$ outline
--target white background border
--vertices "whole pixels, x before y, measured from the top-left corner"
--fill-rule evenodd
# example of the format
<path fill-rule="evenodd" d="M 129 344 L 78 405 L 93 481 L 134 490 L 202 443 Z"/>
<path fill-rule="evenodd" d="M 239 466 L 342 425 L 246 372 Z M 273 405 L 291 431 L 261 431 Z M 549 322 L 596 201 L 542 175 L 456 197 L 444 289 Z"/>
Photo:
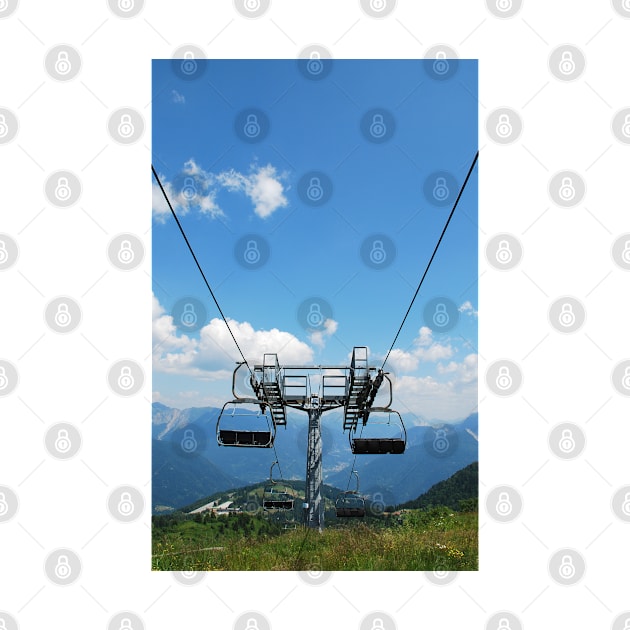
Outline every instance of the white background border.
<path fill-rule="evenodd" d="M 21 253 L 16 264 L 0 273 L 2 341 L 0 357 L 18 366 L 19 386 L 0 399 L 0 484 L 12 488 L 20 498 L 17 516 L 0 525 L 0 604 L 24 629 L 105 627 L 120 610 L 135 611 L 149 628 L 230 627 L 245 610 L 260 610 L 275 628 L 358 627 L 369 611 L 385 610 L 401 629 L 438 623 L 441 628 L 483 627 L 496 611 L 510 610 L 528 627 L 608 627 L 629 606 L 625 568 L 630 565 L 629 526 L 613 513 L 610 500 L 617 489 L 628 484 L 628 401 L 610 383 L 613 366 L 630 356 L 627 328 L 628 275 L 610 256 L 614 240 L 629 230 L 627 208 L 628 148 L 611 133 L 614 113 L 630 105 L 626 60 L 630 58 L 630 20 L 616 12 L 612 3 L 526 2 L 514 18 L 498 19 L 483 2 L 398 2 L 395 11 L 380 20 L 366 16 L 358 2 L 273 0 L 269 12 L 254 21 L 241 16 L 230 2 L 147 2 L 140 14 L 128 20 L 117 17 L 105 2 L 21 2 L 14 13 L 0 20 L 0 105 L 16 113 L 20 129 L 14 141 L 0 146 L 2 232 L 16 239 Z M 462 57 L 480 59 L 480 350 L 481 572 L 459 575 L 448 586 L 436 586 L 422 574 L 335 573 L 323 586 L 309 586 L 297 574 L 209 573 L 197 586 L 182 586 L 170 573 L 150 573 L 150 219 L 149 198 L 151 58 L 167 58 L 184 43 L 195 43 L 215 58 L 294 57 L 307 45 L 320 42 L 336 57 L 417 58 L 438 42 L 450 45 Z M 109 241 L 122 231 L 139 235 L 146 247 L 143 265 L 128 274 L 113 267 L 105 255 Z M 106 383 L 108 366 L 125 357 L 142 363 L 146 377 L 142 392 L 129 398 L 115 396 Z M 114 143 L 107 132 L 107 119 L 114 110 L 127 106 L 140 110 L 146 124 L 142 140 L 128 147 Z M 502 273 L 487 264 L 484 245 L 501 231 L 513 234 L 523 244 L 524 258 L 516 269 Z M 78 300 L 83 316 L 79 329 L 66 336 L 49 330 L 43 316 L 47 303 L 62 294 Z M 44 194 L 44 180 L 56 170 L 72 170 L 82 180 L 82 198 L 68 209 L 53 207 Z M 142 490 L 146 506 L 141 519 L 129 524 L 117 522 L 106 509 L 111 490 L 126 483 Z M 78 580 L 64 589 L 52 583 L 43 572 L 47 554 L 63 546 L 78 552 L 83 566 Z M 81 431 L 82 449 L 67 462 L 53 459 L 43 446 L 46 428 L 61 422 L 71 422 Z M 576 549 L 586 560 L 585 577 L 574 586 L 561 586 L 550 577 L 547 566 L 552 553 L 563 547 Z M 514 396 L 498 397 L 485 386 L 485 368 L 502 357 L 519 364 L 524 384 Z M 81 72 L 72 81 L 58 83 L 46 73 L 43 57 L 60 42 L 70 44 L 82 54 Z M 577 333 L 563 335 L 550 326 L 547 314 L 552 301 L 569 294 L 585 306 L 586 322 Z M 502 484 L 514 487 L 523 498 L 523 512 L 511 523 L 497 523 L 483 508 L 488 491 Z M 504 105 L 518 112 L 525 126 L 519 140 L 506 146 L 493 142 L 484 129 L 488 114 Z M 563 421 L 578 424 L 587 437 L 584 452 L 568 462 L 556 457 L 548 446 L 549 431 Z M 587 195 L 573 208 L 558 207 L 547 192 L 550 179 L 560 170 L 573 170 L 585 178 Z M 574 81 L 560 81 L 549 71 L 548 60 L 553 49 L 566 42 L 579 47 L 587 59 L 584 73 Z"/>

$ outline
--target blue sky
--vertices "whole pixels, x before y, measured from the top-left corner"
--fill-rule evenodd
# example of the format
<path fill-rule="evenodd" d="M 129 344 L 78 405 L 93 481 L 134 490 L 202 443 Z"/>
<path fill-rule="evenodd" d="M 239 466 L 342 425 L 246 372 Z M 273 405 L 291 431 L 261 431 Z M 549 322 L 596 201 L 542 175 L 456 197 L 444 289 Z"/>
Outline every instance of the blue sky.
<path fill-rule="evenodd" d="M 477 148 L 477 61 L 460 59 L 446 76 L 433 73 L 433 60 L 324 60 L 323 72 L 313 75 L 297 60 L 198 60 L 196 70 L 187 76 L 169 60 L 153 60 L 153 161 L 217 298 L 249 360 L 260 363 L 264 351 L 278 351 L 281 363 L 346 364 L 353 345 L 368 345 L 372 362 L 379 366 L 391 344 Z M 477 173 L 475 169 L 423 286 L 386 366 L 396 375 L 395 407 L 413 421 L 454 420 L 467 416 L 477 405 Z M 237 353 L 176 226 L 154 184 L 152 238 L 154 294 L 154 400 L 176 407 L 217 405 L 230 398 L 230 378 Z M 198 304 L 205 306 L 206 318 L 189 328 L 179 319 L 187 303 L 202 317 Z M 314 328 L 304 319 L 316 302 L 322 315 Z M 435 311 L 446 309 L 448 325 L 436 324 Z"/>

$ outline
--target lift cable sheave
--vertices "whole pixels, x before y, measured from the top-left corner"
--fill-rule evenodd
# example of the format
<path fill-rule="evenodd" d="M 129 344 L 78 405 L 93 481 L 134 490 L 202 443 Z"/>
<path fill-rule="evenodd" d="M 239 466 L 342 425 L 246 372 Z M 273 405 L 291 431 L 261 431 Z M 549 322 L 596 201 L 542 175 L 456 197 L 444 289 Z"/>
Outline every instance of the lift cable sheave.
<path fill-rule="evenodd" d="M 409 314 L 417 296 L 438 249 L 461 197 L 468 182 L 479 156 L 479 151 L 477 151 L 471 164 L 465 179 L 460 189 L 451 211 L 433 251 L 411 301 L 398 330 L 384 360 L 381 369 L 383 369 L 388 359 Z"/>

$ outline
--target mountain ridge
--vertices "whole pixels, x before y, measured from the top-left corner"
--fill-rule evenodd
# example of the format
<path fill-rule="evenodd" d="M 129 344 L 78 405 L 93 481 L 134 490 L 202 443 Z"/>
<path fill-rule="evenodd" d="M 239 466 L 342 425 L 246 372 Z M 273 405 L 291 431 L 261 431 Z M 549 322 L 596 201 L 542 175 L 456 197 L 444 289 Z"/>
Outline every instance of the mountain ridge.
<path fill-rule="evenodd" d="M 397 504 L 414 499 L 438 482 L 478 459 L 478 445 L 475 437 L 478 433 L 478 417 L 476 412 L 456 423 L 410 426 L 407 430 L 407 448 L 403 455 L 352 455 L 348 439 L 341 427 L 341 414 L 331 412 L 322 416 L 323 481 L 331 486 L 346 488 L 353 464 L 359 474 L 361 492 L 387 504 Z M 211 487 L 221 491 L 230 489 L 229 483 L 244 485 L 261 482 L 269 478 L 270 466 L 275 458 L 273 449 L 221 447 L 216 442 L 216 423 L 220 409 L 213 407 L 193 407 L 181 410 L 169 407 L 161 403 L 153 403 L 152 433 L 154 442 L 154 472 L 162 467 L 158 477 L 160 484 L 154 493 L 153 508 L 163 504 L 176 509 L 212 492 L 204 490 Z M 303 480 L 305 476 L 307 431 L 306 414 L 291 413 L 286 427 L 278 427 L 275 443 L 284 479 Z M 440 425 L 452 448 L 444 456 L 437 453 L 430 447 Z M 182 451 L 182 445 L 194 439 L 195 451 L 188 458 Z M 183 494 L 178 499 L 178 488 Z M 188 459 L 196 462 L 184 464 Z M 349 483 L 354 488 L 354 479 Z"/>

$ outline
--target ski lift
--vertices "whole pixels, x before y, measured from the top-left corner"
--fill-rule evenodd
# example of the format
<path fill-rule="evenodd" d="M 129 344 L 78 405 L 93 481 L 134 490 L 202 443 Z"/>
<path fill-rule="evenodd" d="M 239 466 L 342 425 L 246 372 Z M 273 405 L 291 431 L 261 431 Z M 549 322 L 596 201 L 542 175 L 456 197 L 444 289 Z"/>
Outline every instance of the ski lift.
<path fill-rule="evenodd" d="M 263 507 L 266 511 L 270 509 L 277 510 L 292 510 L 294 506 L 294 498 L 290 491 L 290 487 L 286 485 L 277 483 L 273 478 L 272 474 L 274 466 L 278 464 L 277 460 L 272 463 L 270 471 L 270 485 L 265 487 L 263 495 Z"/>
<path fill-rule="evenodd" d="M 352 473 L 356 476 L 357 482 L 356 490 L 342 492 L 337 498 L 335 502 L 336 515 L 338 518 L 343 517 L 365 517 L 365 500 L 359 493 L 359 479 L 357 470 L 353 470 Z"/>
<path fill-rule="evenodd" d="M 216 430 L 217 434 L 217 441 L 220 446 L 249 447 L 269 448 L 273 446 L 275 435 L 275 425 L 269 408 L 265 409 L 265 405 L 253 399 L 245 399 L 243 400 L 235 400 L 225 403 L 218 417 Z"/>
<path fill-rule="evenodd" d="M 404 454 L 407 439 L 406 430 L 400 413 L 394 410 L 386 408 L 371 408 L 365 412 L 363 428 L 369 427 L 367 432 L 371 432 L 371 427 L 385 428 L 385 435 L 379 437 L 369 436 L 365 438 L 362 433 L 359 437 L 353 436 L 353 431 L 349 431 L 349 441 L 353 454 Z"/>

